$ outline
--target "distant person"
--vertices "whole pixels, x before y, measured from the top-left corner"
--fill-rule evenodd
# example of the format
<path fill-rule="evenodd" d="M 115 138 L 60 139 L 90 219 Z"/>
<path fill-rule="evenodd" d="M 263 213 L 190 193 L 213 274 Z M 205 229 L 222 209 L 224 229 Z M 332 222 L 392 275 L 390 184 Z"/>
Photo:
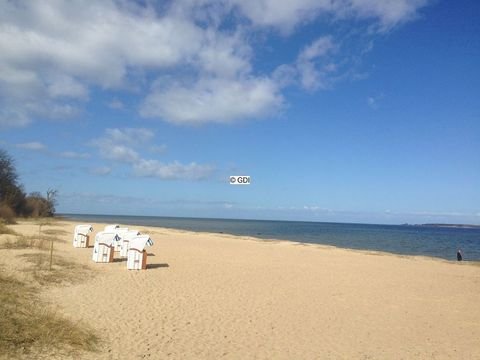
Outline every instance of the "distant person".
<path fill-rule="evenodd" d="M 459 248 L 457 251 L 457 261 L 462 261 L 463 259 L 463 255 L 461 250 Z"/>

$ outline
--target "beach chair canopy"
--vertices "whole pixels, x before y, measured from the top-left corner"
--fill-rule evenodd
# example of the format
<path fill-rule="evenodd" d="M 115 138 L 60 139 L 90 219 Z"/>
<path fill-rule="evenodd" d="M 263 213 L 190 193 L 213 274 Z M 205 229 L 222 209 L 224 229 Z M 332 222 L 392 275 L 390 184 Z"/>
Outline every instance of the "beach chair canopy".
<path fill-rule="evenodd" d="M 121 236 L 122 240 L 127 240 L 129 241 L 136 237 L 140 235 L 140 232 L 137 230 L 129 230 L 129 231 L 122 233 Z"/>
<path fill-rule="evenodd" d="M 132 248 L 141 251 L 143 251 L 146 246 L 151 246 L 153 245 L 153 241 L 150 237 L 149 235 L 139 235 L 130 240 L 130 244 L 129 248 L 132 249 Z"/>
<path fill-rule="evenodd" d="M 103 243 L 108 245 L 111 246 L 113 245 L 116 240 L 117 242 L 119 238 L 117 234 L 113 232 L 107 232 L 103 231 L 104 232 L 98 232 L 95 238 L 95 243 Z"/>
<path fill-rule="evenodd" d="M 93 227 L 89 224 L 82 224 L 76 226 L 74 231 L 76 235 L 77 234 L 79 233 L 85 235 L 93 231 Z"/>
<path fill-rule="evenodd" d="M 111 232 L 116 230 L 114 229 L 120 228 L 120 225 L 116 224 L 112 224 L 114 225 L 109 225 L 105 226 L 104 232 L 105 231 Z"/>
<path fill-rule="evenodd" d="M 115 229 L 115 232 L 120 235 L 121 235 L 129 231 L 129 228 L 127 227 L 119 227 Z"/>

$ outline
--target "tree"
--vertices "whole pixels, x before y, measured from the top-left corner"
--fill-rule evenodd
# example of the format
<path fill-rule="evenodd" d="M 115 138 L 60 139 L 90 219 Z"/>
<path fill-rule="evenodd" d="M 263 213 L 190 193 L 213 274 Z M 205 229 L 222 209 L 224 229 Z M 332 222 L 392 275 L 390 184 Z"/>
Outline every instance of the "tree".
<path fill-rule="evenodd" d="M 57 200 L 58 190 L 50 189 L 48 189 L 47 192 L 47 198 L 46 198 L 48 205 L 48 211 L 49 215 L 47 216 L 53 216 L 55 213 L 56 209 L 55 208 L 56 203 L 57 205 Z"/>
<path fill-rule="evenodd" d="M 25 203 L 25 194 L 22 188 L 18 183 L 18 177 L 13 160 L 5 150 L 0 149 L 0 204 L 10 208 L 17 214 L 21 214 Z"/>
<path fill-rule="evenodd" d="M 22 185 L 18 183 L 18 176 L 13 159 L 10 156 L 5 150 L 0 149 L 0 217 L 10 222 L 14 216 L 23 216 L 46 217 L 53 216 L 55 212 L 56 198 L 58 193 L 57 190 L 49 189 L 46 194 L 46 198 L 36 191 L 27 196 L 24 191 Z"/>
<path fill-rule="evenodd" d="M 29 194 L 26 198 L 26 212 L 28 216 L 39 217 L 49 217 L 54 215 L 55 209 L 57 190 L 49 189 L 47 192 L 47 197 L 42 196 L 39 192 L 33 192 Z"/>

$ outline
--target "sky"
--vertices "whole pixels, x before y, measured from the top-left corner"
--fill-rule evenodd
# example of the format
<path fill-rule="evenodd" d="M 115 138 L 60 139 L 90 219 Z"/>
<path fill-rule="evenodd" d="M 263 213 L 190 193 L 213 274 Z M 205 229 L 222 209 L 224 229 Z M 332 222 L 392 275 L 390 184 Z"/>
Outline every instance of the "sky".
<path fill-rule="evenodd" d="M 53 1 L 0 1 L 0 147 L 8 151 L 15 160 L 20 179 L 27 192 L 58 189 L 58 213 L 78 213 L 292 220 L 391 224 L 440 222 L 480 224 L 480 3 L 476 1 L 416 0 L 259 0 L 95 1 Z M 230 186 L 229 175 L 251 175 L 251 185 Z"/>

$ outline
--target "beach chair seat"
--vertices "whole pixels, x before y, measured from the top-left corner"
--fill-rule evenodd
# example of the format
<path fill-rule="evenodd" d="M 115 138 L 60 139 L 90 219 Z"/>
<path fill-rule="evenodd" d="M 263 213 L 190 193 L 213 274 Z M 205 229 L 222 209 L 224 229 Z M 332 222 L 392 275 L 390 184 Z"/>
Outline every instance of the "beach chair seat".
<path fill-rule="evenodd" d="M 141 252 L 140 250 L 133 248 L 128 249 L 127 268 L 130 270 L 144 270 L 146 269 L 147 261 L 147 254 L 146 250 L 142 250 Z"/>

